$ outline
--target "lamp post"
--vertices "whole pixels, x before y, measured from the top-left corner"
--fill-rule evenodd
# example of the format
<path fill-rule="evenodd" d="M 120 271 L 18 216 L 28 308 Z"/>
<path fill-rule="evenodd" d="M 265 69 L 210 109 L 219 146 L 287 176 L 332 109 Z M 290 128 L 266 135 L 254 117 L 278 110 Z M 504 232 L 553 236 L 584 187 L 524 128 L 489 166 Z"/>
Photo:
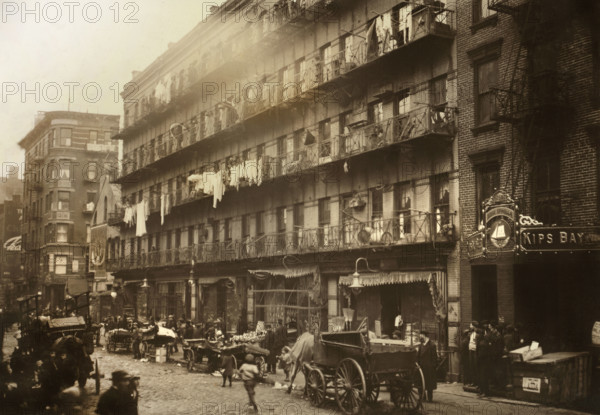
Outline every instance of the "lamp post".
<path fill-rule="evenodd" d="M 360 275 L 358 272 L 358 265 L 361 260 L 365 260 L 368 269 L 368 262 L 366 258 L 360 256 L 355 262 L 355 271 L 352 276 L 352 283 L 349 287 L 354 295 L 358 296 L 364 286 L 360 280 Z M 349 294 L 347 295 L 348 303 L 348 308 L 343 308 L 342 312 L 343 311 L 345 323 L 345 330 L 350 330 L 352 321 L 354 317 L 354 309 L 351 308 L 351 295 Z"/>

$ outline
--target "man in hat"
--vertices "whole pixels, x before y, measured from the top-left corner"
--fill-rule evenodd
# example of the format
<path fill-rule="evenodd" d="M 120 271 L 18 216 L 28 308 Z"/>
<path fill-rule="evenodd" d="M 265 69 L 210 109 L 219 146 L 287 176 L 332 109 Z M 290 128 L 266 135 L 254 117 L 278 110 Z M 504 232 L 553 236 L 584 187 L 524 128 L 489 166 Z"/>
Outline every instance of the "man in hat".
<path fill-rule="evenodd" d="M 476 321 L 472 321 L 470 325 L 469 331 L 468 356 L 468 369 L 467 367 L 468 379 L 467 384 L 472 385 L 478 384 L 477 350 L 478 334 L 479 323 Z"/>
<path fill-rule="evenodd" d="M 435 344 L 430 341 L 428 332 L 423 329 L 420 333 L 420 338 L 421 344 L 418 353 L 418 362 L 423 372 L 425 383 L 425 389 L 427 393 L 427 400 L 432 403 L 433 394 L 433 390 L 437 389 L 436 369 L 437 365 L 437 352 Z"/>
<path fill-rule="evenodd" d="M 111 388 L 102 394 L 97 405 L 96 413 L 100 415 L 138 415 L 137 404 L 137 396 L 137 392 L 131 383 L 136 379 L 123 370 L 112 371 L 112 384 Z"/>

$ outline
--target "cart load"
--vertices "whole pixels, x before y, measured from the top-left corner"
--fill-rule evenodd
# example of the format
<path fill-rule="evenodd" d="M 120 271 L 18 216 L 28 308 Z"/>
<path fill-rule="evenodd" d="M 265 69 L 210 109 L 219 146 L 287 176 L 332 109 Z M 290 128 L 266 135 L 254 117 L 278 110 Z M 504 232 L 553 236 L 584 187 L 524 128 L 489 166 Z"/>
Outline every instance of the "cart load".
<path fill-rule="evenodd" d="M 133 335 L 129 330 L 123 329 L 114 329 L 107 332 L 107 343 L 106 347 L 108 352 L 115 352 L 119 348 L 125 349 L 130 352 L 131 348 Z"/>
<path fill-rule="evenodd" d="M 391 401 L 398 407 L 410 411 L 418 409 L 421 405 L 424 387 L 424 378 L 417 361 L 417 348 L 408 347 L 396 340 L 385 339 L 370 339 L 365 331 L 349 331 L 347 332 L 318 333 L 314 342 L 313 358 L 311 363 L 305 363 L 306 389 L 309 399 L 314 406 L 320 406 L 329 398 L 334 398 L 342 412 L 346 414 L 356 414 L 361 413 L 365 404 L 377 402 L 381 385 L 386 384 L 390 392 Z"/>

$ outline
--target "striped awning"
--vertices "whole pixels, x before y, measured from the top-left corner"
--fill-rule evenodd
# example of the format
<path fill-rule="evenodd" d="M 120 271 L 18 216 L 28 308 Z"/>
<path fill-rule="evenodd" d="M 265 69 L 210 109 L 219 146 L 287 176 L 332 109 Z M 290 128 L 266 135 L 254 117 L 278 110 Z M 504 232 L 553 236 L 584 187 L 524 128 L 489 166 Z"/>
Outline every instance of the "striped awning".
<path fill-rule="evenodd" d="M 359 282 L 366 287 L 396 284 L 404 284 L 418 282 L 428 282 L 432 272 L 426 271 L 415 271 L 411 272 L 381 272 L 360 274 L 359 278 Z M 351 285 L 353 281 L 353 276 L 351 274 L 346 276 L 341 276 L 339 280 L 339 285 Z"/>
<path fill-rule="evenodd" d="M 311 276 L 319 273 L 318 265 L 295 265 L 297 266 L 282 267 L 266 269 L 253 270 L 249 270 L 250 273 L 254 275 L 261 276 L 267 275 L 274 276 L 284 276 L 287 278 L 296 278 L 306 276 Z"/>

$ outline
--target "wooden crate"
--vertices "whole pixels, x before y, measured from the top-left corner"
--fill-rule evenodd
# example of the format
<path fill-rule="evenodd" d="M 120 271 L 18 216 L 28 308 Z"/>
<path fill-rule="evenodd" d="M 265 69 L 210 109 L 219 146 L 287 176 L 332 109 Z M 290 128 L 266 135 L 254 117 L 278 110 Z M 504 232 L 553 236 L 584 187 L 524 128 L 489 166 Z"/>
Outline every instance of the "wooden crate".
<path fill-rule="evenodd" d="M 514 394 L 516 398 L 529 401 L 547 404 L 565 404 L 588 396 L 590 392 L 591 376 L 591 361 L 589 353 L 550 353 L 530 362 L 513 362 L 512 365 Z M 535 392 L 523 387 L 523 378 L 539 379 L 539 391 Z"/>

